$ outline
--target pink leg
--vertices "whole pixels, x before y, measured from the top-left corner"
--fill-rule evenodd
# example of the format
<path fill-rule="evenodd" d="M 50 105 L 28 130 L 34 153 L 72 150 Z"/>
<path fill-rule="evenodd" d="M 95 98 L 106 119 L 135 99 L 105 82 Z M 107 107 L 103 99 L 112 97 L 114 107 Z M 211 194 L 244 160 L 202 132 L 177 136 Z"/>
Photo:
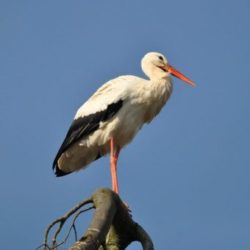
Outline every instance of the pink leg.
<path fill-rule="evenodd" d="M 112 190 L 118 194 L 119 192 L 118 182 L 117 175 L 117 163 L 120 150 L 115 144 L 115 141 L 113 137 L 112 137 L 110 141 L 110 156 L 111 170 L 112 186 Z"/>

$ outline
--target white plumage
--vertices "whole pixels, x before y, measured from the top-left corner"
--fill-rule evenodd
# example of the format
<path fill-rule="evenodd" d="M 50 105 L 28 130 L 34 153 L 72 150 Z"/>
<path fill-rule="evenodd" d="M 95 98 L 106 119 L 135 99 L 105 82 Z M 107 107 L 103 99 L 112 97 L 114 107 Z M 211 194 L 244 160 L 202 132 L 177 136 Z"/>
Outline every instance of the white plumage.
<path fill-rule="evenodd" d="M 111 157 L 111 162 L 112 184 L 114 191 L 118 192 L 118 186 L 116 178 L 116 163 L 120 149 L 130 142 L 143 125 L 144 123 L 148 123 L 159 113 L 171 94 L 172 90 L 172 82 L 170 76 L 172 74 L 180 78 L 190 84 L 193 84 L 191 80 L 187 78 L 168 64 L 167 59 L 161 54 L 156 52 L 152 52 L 145 55 L 142 61 L 142 69 L 149 78 L 149 81 L 135 76 L 126 75 L 118 77 L 109 81 L 103 85 L 78 109 L 73 122 L 59 151 L 53 164 L 57 176 L 61 176 L 85 168 L 88 164 L 113 150 Z"/>

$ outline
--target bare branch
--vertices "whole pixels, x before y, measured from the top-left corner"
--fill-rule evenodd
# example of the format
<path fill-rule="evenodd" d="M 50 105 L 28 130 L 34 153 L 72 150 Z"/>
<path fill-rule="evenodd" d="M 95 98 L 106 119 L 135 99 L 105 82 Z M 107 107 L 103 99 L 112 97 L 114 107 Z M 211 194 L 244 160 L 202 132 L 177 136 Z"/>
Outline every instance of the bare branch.
<path fill-rule="evenodd" d="M 144 229 L 138 224 L 136 224 L 136 235 L 137 241 L 138 241 L 142 244 L 143 250 L 153 250 L 154 248 L 153 243 L 150 237 Z"/>
<path fill-rule="evenodd" d="M 131 242 L 136 241 L 140 242 L 144 250 L 152 250 L 154 249 L 152 241 L 146 232 L 139 224 L 134 222 L 130 213 L 126 205 L 125 206 L 118 195 L 109 189 L 101 188 L 94 193 L 91 198 L 81 202 L 63 216 L 56 220 L 48 226 L 42 246 L 44 250 L 56 250 L 58 246 L 63 244 L 67 241 L 73 228 L 74 231 L 76 241 L 77 239 L 77 232 L 75 227 L 75 223 L 80 214 L 94 208 L 95 210 L 92 221 L 83 236 L 71 246 L 70 250 L 124 250 Z M 63 241 L 59 244 L 56 243 L 58 237 L 65 223 L 74 213 L 74 216 L 68 232 Z M 59 224 L 57 229 L 53 237 L 51 247 L 48 243 L 48 237 L 51 229 L 58 224 Z M 85 205 L 93 202 L 93 206 L 80 210 Z"/>
<path fill-rule="evenodd" d="M 59 234 L 60 233 L 56 233 L 54 237 L 53 236 L 52 244 L 55 249 L 57 247 L 64 244 L 68 239 L 73 228 L 75 236 L 75 241 L 77 241 L 77 234 L 75 224 L 75 222 L 79 215 L 94 208 L 93 206 L 90 207 L 83 210 L 78 211 L 74 218 L 73 219 L 73 220 L 70 227 L 68 232 L 65 237 L 61 242 L 57 244 L 56 241 L 56 239 Z M 61 228 L 60 229 L 61 231 Z"/>
<path fill-rule="evenodd" d="M 45 232 L 45 235 L 44 240 L 42 246 L 43 246 L 43 250 L 47 250 L 48 248 L 48 243 L 47 245 L 48 239 L 48 237 L 51 230 L 56 224 L 60 223 L 58 228 L 52 240 L 52 245 L 56 245 L 56 238 L 60 232 L 66 220 L 77 211 L 82 207 L 87 204 L 92 203 L 92 201 L 91 199 L 87 199 L 87 200 L 82 201 L 69 211 L 63 216 L 57 219 L 48 226 Z M 51 249 L 50 247 L 49 249 Z"/>
<path fill-rule="evenodd" d="M 122 250 L 126 248 L 131 242 L 135 241 L 139 241 L 142 245 L 144 250 L 153 250 L 153 245 L 152 241 L 149 236 L 143 228 L 138 224 L 133 221 L 129 213 L 128 209 L 121 200 L 118 195 L 109 189 L 103 189 L 98 190 L 92 197 L 96 210 L 91 224 L 88 229 L 80 240 L 75 243 L 69 250 L 96 250 L 102 245 L 101 249 L 113 249 Z"/>
<path fill-rule="evenodd" d="M 113 218 L 116 211 L 116 205 L 114 201 L 113 196 L 116 194 L 108 189 L 99 189 L 92 197 L 93 202 L 96 209 L 92 222 L 88 228 L 86 232 L 82 238 L 73 245 L 70 249 L 75 250 L 85 249 L 83 250 L 92 249 L 98 249 L 100 245 L 104 242 L 106 236 L 112 223 Z"/>

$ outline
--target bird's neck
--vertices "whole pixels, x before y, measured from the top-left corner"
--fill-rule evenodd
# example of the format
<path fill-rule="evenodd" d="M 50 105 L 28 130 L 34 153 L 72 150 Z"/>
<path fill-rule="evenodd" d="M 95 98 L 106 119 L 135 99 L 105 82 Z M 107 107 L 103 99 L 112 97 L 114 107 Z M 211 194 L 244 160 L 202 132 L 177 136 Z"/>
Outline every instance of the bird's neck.
<path fill-rule="evenodd" d="M 170 77 L 166 77 L 168 78 L 153 79 L 151 80 L 151 84 L 148 84 L 151 86 L 148 86 L 151 92 L 152 97 L 156 99 L 156 101 L 160 99 L 165 103 L 169 97 L 171 95 L 173 86 L 172 87 L 172 82 Z"/>
<path fill-rule="evenodd" d="M 145 112 L 144 121 L 149 123 L 160 111 L 164 105 L 166 103 L 172 92 L 172 83 L 170 78 L 166 79 L 167 78 L 161 79 L 151 79 L 147 85 L 146 83 L 146 88 L 144 94 L 144 98 L 142 99 L 146 100 L 146 104 L 148 108 L 147 108 Z"/>

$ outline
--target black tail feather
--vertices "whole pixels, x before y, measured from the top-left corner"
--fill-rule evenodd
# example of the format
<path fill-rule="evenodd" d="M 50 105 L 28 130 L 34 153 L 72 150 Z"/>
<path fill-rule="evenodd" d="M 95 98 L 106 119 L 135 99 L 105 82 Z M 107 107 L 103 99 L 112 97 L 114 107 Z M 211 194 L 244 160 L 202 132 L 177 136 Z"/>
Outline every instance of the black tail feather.
<path fill-rule="evenodd" d="M 53 164 L 53 169 L 56 176 L 57 177 L 61 177 L 69 174 L 72 172 L 65 172 L 60 169 L 56 163 L 54 166 Z"/>

